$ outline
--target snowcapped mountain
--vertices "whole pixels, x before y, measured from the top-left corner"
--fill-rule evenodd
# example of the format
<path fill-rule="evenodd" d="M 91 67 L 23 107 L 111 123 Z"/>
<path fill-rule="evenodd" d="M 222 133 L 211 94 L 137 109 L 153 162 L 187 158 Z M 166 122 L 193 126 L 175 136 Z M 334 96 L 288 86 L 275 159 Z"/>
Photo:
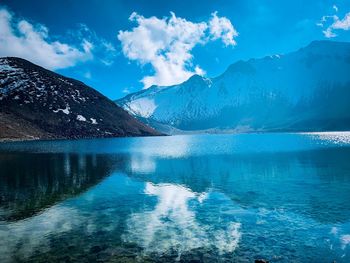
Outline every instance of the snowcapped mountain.
<path fill-rule="evenodd" d="M 15 139 L 56 138 L 76 138 L 99 137 L 126 136 L 157 135 L 156 131 L 140 122 L 95 90 L 76 80 L 67 78 L 19 58 L 8 57 L 0 59 L 0 138 Z"/>
<path fill-rule="evenodd" d="M 185 131 L 205 130 L 268 131 L 280 130 L 299 131 L 350 130 L 350 43 L 326 41 L 314 41 L 306 47 L 294 52 L 283 55 L 268 56 L 260 59 L 251 59 L 247 61 L 239 61 L 233 64 L 220 76 L 210 79 L 195 75 L 181 84 L 168 87 L 153 86 L 148 89 L 133 93 L 115 102 L 132 114 L 153 126 L 161 130 L 169 132 L 179 129 Z"/>

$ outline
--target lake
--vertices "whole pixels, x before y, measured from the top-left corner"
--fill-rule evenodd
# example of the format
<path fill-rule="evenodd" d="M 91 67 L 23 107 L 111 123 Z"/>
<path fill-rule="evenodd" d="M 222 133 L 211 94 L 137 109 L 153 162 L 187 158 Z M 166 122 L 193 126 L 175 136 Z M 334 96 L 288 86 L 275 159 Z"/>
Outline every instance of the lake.
<path fill-rule="evenodd" d="M 0 262 L 80 262 L 95 261 L 118 262 L 250 262 L 260 258 L 275 262 L 350 262 L 350 132 L 333 133 L 278 134 L 192 135 L 164 137 L 126 138 L 67 141 L 43 141 L 0 143 Z"/>

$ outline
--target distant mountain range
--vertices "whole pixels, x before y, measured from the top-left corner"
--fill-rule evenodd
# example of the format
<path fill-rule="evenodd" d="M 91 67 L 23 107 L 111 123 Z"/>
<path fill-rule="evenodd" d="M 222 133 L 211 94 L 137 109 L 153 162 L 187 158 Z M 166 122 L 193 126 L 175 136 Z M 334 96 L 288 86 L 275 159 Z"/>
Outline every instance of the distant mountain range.
<path fill-rule="evenodd" d="M 23 59 L 11 57 L 0 58 L 0 139 L 41 139 L 64 138 L 81 138 L 106 137 L 160 135 L 155 130 L 140 122 L 103 95 L 79 81 L 52 72 Z"/>
<path fill-rule="evenodd" d="M 168 87 L 156 86 L 130 94 L 115 102 L 141 120 L 159 130 L 169 133 L 176 133 L 196 131 L 275 131 L 315 131 L 350 130 L 350 43 L 327 41 L 314 41 L 306 47 L 294 52 L 283 55 L 268 56 L 260 59 L 251 59 L 247 61 L 239 61 L 233 64 L 220 76 L 213 78 L 206 78 L 196 75 L 181 84 Z"/>

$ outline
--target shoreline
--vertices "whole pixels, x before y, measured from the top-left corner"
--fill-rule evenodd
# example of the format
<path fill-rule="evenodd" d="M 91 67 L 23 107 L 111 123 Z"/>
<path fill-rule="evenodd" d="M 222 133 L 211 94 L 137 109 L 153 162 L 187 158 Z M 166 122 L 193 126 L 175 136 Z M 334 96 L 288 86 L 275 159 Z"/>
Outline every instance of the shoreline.
<path fill-rule="evenodd" d="M 122 136 L 100 137 L 85 137 L 51 138 L 41 138 L 37 137 L 31 138 L 0 138 L 0 144 L 5 143 L 24 142 L 47 141 L 51 141 L 74 140 L 83 140 L 102 139 L 125 138 L 151 137 L 175 136 L 190 135 L 230 135 L 253 134 L 260 134 L 264 133 L 267 134 L 274 134 L 278 133 L 283 134 L 297 134 L 310 135 L 325 134 L 323 135 L 329 134 L 346 133 L 350 133 L 347 129 L 346 131 L 260 131 L 238 132 L 232 132 L 227 131 L 219 132 L 192 132 L 176 134 L 171 134 L 169 135 L 165 134 L 161 135 L 129 136 Z"/>

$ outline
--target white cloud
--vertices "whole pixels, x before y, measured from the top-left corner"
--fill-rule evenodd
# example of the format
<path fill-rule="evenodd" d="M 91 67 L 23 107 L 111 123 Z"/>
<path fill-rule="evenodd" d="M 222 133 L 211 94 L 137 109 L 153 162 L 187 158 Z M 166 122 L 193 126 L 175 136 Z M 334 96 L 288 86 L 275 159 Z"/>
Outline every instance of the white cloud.
<path fill-rule="evenodd" d="M 346 31 L 350 29 L 350 12 L 346 14 L 343 19 L 339 19 L 339 17 L 337 16 L 332 16 L 333 22 L 332 24 L 328 26 L 326 30 L 323 31 L 325 37 L 330 38 L 335 37 L 338 35 L 334 33 L 334 30 L 344 30 Z"/>
<path fill-rule="evenodd" d="M 349 30 L 350 28 L 350 11 L 349 14 L 348 12 L 342 20 L 341 18 L 341 20 L 336 17 L 336 18 L 333 24 L 331 25 L 333 29 L 338 29 Z"/>
<path fill-rule="evenodd" d="M 59 69 L 73 66 L 80 62 L 91 60 L 94 58 L 94 52 L 101 49 L 100 47 L 105 43 L 105 45 L 109 45 L 107 41 L 92 41 L 98 39 L 91 36 L 93 36 L 92 32 L 85 26 L 84 30 L 80 29 L 72 34 L 74 41 L 80 43 L 75 46 L 56 40 L 54 40 L 50 37 L 48 28 L 40 24 L 33 24 L 25 20 L 19 20 L 10 12 L 5 7 L 0 7 L 0 56 L 14 56 L 23 58 L 49 69 Z M 89 33 L 84 35 L 84 31 Z M 108 51 L 107 46 L 105 51 Z"/>
<path fill-rule="evenodd" d="M 345 18 L 341 19 L 336 15 L 331 15 L 324 16 L 322 17 L 320 22 L 315 25 L 317 25 L 321 27 L 324 27 L 327 22 L 330 21 L 331 23 L 327 26 L 325 30 L 322 31 L 325 37 L 328 38 L 332 38 L 337 36 L 337 34 L 333 31 L 338 30 L 344 30 L 346 31 L 350 29 L 350 12 L 349 12 L 343 17 Z M 338 8 L 334 4 L 333 9 L 337 12 L 338 12 Z"/>
<path fill-rule="evenodd" d="M 334 12 L 338 12 L 338 7 L 335 5 L 333 5 L 333 9 L 336 11 Z"/>
<path fill-rule="evenodd" d="M 333 32 L 331 27 L 328 27 L 326 30 L 322 31 L 325 37 L 328 38 L 332 38 L 338 36 L 334 33 Z"/>
<path fill-rule="evenodd" d="M 210 21 L 209 22 L 209 26 L 211 35 L 213 40 L 219 39 L 221 38 L 223 42 L 224 42 L 226 46 L 231 45 L 236 45 L 236 42 L 234 38 L 238 36 L 238 33 L 233 26 L 230 21 L 230 20 L 224 17 L 219 17 L 217 16 L 217 12 L 214 12 Z"/>
<path fill-rule="evenodd" d="M 83 24 L 79 24 L 79 29 L 70 31 L 71 38 L 75 39 L 79 39 L 86 40 L 94 45 L 93 49 L 94 53 L 94 57 L 100 62 L 105 65 L 108 66 L 112 65 L 114 62 L 115 57 L 119 54 L 113 44 L 104 39 L 99 36 L 93 31 L 88 28 L 87 25 Z"/>
<path fill-rule="evenodd" d="M 224 17 L 218 17 L 216 11 L 212 16 L 208 22 L 201 22 L 195 23 L 182 18 L 177 17 L 173 12 L 170 17 L 161 18 L 153 17 L 146 18 L 134 12 L 130 17 L 130 21 L 136 22 L 137 26 L 133 27 L 130 31 L 119 31 L 118 38 L 121 41 L 123 54 L 129 59 L 139 62 L 141 65 L 150 64 L 154 70 L 154 74 L 150 76 L 146 76 L 141 80 L 146 88 L 152 85 L 173 85 L 184 81 L 194 74 L 205 74 L 199 65 L 192 65 L 193 56 L 191 52 L 194 47 L 199 44 L 204 45 L 209 41 L 221 39 L 226 46 L 233 46 L 237 44 L 234 39 L 238 34 L 229 20 Z"/>

